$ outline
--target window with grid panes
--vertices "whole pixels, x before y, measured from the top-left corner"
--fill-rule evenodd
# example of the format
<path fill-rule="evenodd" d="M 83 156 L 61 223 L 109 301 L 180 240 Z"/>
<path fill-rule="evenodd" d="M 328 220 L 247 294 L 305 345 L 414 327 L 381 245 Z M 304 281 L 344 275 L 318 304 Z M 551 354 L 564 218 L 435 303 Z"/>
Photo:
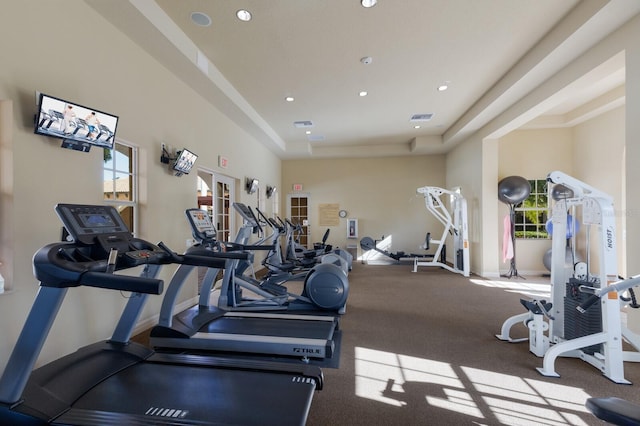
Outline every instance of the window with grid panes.
<path fill-rule="evenodd" d="M 137 229 L 136 216 L 137 218 L 137 192 L 136 194 L 137 177 L 136 173 L 137 151 L 135 147 L 116 141 L 112 149 L 104 148 L 104 165 L 103 169 L 104 189 L 104 200 L 106 204 L 114 205 L 131 232 L 135 233 Z"/>
<path fill-rule="evenodd" d="M 548 219 L 549 209 L 549 193 L 548 182 L 544 179 L 529 180 L 531 187 L 531 192 L 528 198 L 521 203 L 515 206 L 515 214 L 514 225 L 516 238 L 525 239 L 547 239 L 551 237 L 546 230 L 546 223 Z"/>

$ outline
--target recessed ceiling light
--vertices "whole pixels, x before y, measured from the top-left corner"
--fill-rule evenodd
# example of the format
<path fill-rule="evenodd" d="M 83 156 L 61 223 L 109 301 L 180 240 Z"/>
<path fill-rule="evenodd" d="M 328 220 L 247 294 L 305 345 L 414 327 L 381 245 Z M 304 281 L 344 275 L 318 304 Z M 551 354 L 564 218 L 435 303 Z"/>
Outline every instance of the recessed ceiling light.
<path fill-rule="evenodd" d="M 449 82 L 445 82 L 437 87 L 437 90 L 440 91 L 444 91 L 448 89 L 449 87 Z"/>
<path fill-rule="evenodd" d="M 206 27 L 211 25 L 212 21 L 210 17 L 206 14 L 201 12 L 192 12 L 191 15 L 191 20 L 197 25 Z"/>
<path fill-rule="evenodd" d="M 368 92 L 366 91 L 360 91 L 359 94 L 360 97 L 364 97 L 368 95 Z"/>
<path fill-rule="evenodd" d="M 361 5 L 366 8 L 369 8 L 374 6 L 377 4 L 377 0 L 361 0 Z"/>
<path fill-rule="evenodd" d="M 416 125 L 415 124 L 414 129 L 419 129 L 422 127 L 420 125 Z"/>
<path fill-rule="evenodd" d="M 293 102 L 295 100 L 294 97 L 290 96 L 288 96 L 284 99 L 288 102 Z"/>
<path fill-rule="evenodd" d="M 305 133 L 308 135 L 310 135 L 312 132 L 309 130 L 308 129 Z"/>
<path fill-rule="evenodd" d="M 241 9 L 236 12 L 236 14 L 237 18 L 242 21 L 246 21 L 244 22 L 250 21 L 252 17 L 251 13 L 247 10 L 243 9 Z"/>

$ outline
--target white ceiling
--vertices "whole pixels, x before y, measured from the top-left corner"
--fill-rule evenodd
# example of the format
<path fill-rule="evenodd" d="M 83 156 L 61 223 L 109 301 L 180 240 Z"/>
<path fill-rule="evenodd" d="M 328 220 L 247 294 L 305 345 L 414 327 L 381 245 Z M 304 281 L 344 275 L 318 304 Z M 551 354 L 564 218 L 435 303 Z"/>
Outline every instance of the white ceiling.
<path fill-rule="evenodd" d="M 640 0 L 381 0 L 375 7 L 365 10 L 357 0 L 86 0 L 96 10 L 228 116 L 282 158 L 300 158 L 404 155 L 445 152 L 496 116 L 616 28 L 640 12 Z M 624 101 L 624 59 L 621 54 L 545 104 L 528 127 L 573 125 L 598 111 Z M 190 17 L 192 12 L 206 13 L 213 21 L 209 27 L 195 26 Z M 254 15 L 250 22 L 239 21 L 234 14 L 243 7 Z M 434 114 L 429 122 L 411 123 L 412 114 Z M 295 128 L 294 121 L 312 121 L 311 129 Z M 447 81 L 450 89 L 440 93 L 436 88 Z M 367 65 L 360 60 L 368 55 L 373 61 Z M 295 102 L 285 102 L 286 95 L 295 97 Z M 369 92 L 364 98 L 357 95 L 362 90 Z"/>

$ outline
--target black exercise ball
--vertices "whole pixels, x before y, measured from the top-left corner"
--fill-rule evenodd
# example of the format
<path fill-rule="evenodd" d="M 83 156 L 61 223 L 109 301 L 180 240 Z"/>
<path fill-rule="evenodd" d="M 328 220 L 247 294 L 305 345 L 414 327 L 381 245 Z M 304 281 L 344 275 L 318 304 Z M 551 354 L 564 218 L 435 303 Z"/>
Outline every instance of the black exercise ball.
<path fill-rule="evenodd" d="M 501 180 L 498 185 L 498 197 L 501 202 L 508 204 L 517 204 L 525 200 L 530 195 L 531 189 L 529 181 L 522 177 L 518 176 L 509 176 Z"/>
<path fill-rule="evenodd" d="M 556 201 L 564 199 L 573 198 L 574 194 L 573 190 L 561 184 L 556 184 L 558 185 L 554 185 L 551 192 L 552 198 Z"/>

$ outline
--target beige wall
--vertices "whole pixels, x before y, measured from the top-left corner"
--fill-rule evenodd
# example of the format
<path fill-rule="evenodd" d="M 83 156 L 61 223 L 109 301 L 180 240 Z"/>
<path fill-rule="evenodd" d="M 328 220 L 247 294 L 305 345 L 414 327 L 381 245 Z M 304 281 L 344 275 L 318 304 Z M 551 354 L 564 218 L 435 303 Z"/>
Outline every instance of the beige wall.
<path fill-rule="evenodd" d="M 640 188 L 638 184 L 640 180 L 640 169 L 637 165 L 640 158 L 640 119 L 640 95 L 640 79 L 636 78 L 640 73 L 640 44 L 631 42 L 626 45 L 625 57 L 626 73 L 628 77 L 626 82 L 625 147 L 625 185 L 626 201 L 625 210 L 626 222 L 624 243 L 626 250 L 627 261 L 626 270 L 627 275 L 632 276 L 639 274 L 640 268 L 640 245 L 640 220 L 636 220 L 640 215 Z M 629 314 L 628 322 L 631 329 L 636 333 L 640 333 L 640 310 L 634 308 Z M 640 24 L 636 18 L 635 32 L 627 36 L 632 40 L 636 40 L 640 35 Z"/>
<path fill-rule="evenodd" d="M 499 179 L 513 175 L 523 176 L 528 179 L 544 179 L 551 172 L 556 170 L 561 171 L 611 195 L 615 201 L 617 217 L 619 272 L 623 271 L 625 262 L 623 236 L 624 223 L 622 210 L 625 203 L 622 184 L 624 177 L 624 107 L 620 107 L 571 128 L 531 130 L 517 130 L 506 135 L 499 140 Z M 551 240 L 520 240 L 516 241 L 516 258 L 518 271 L 523 274 L 547 272 L 542 263 L 542 258 L 551 245 Z M 502 236 L 502 219 L 508 212 L 508 207 L 499 201 L 499 214 L 498 227 Z M 580 252 L 584 252 L 584 231 L 577 241 Z M 504 263 L 500 259 L 502 272 L 509 270 L 509 263 Z M 499 250 L 503 249 L 499 243 Z"/>
<path fill-rule="evenodd" d="M 25 1 L 5 2 L 0 19 L 0 30 L 12 36 L 0 37 L 0 82 L 1 118 L 9 108 L 11 131 L 6 131 L 6 120 L 0 120 L 0 214 L 1 270 L 13 291 L 0 296 L 0 369 L 4 365 L 38 288 L 32 275 L 31 257 L 38 248 L 59 238 L 60 225 L 52 210 L 57 202 L 99 203 L 102 191 L 101 156 L 97 149 L 88 154 L 59 149 L 59 142 L 32 134 L 36 90 L 120 115 L 119 137 L 140 147 L 141 201 L 141 237 L 154 241 L 163 240 L 180 251 L 189 235 L 183 211 L 195 203 L 196 173 L 176 179 L 158 162 L 162 141 L 175 148 L 188 147 L 199 155 L 197 166 L 225 173 L 236 180 L 238 198 L 249 205 L 257 204 L 256 196 L 248 196 L 242 189 L 245 177 L 254 177 L 265 183 L 279 185 L 282 211 L 291 183 L 302 183 L 311 197 L 313 213 L 319 203 L 337 203 L 360 221 L 360 236 L 394 235 L 394 250 L 411 250 L 436 224 L 429 222 L 422 200 L 415 196 L 415 188 L 426 185 L 447 187 L 460 186 L 469 206 L 472 270 L 482 275 L 497 274 L 499 267 L 497 182 L 499 159 L 498 139 L 505 137 L 511 124 L 543 100 L 610 57 L 626 48 L 627 73 L 625 127 L 626 214 L 630 217 L 640 209 L 638 160 L 640 156 L 640 80 L 634 77 L 640 74 L 640 18 L 635 18 L 550 79 L 444 156 L 405 158 L 287 161 L 280 160 L 101 18 L 94 10 L 79 0 L 62 8 L 58 2 Z M 39 362 L 47 362 L 84 344 L 108 337 L 124 298 L 94 289 L 77 289 L 67 299 Z M 640 221 L 626 221 L 627 274 L 638 274 L 635 260 L 640 253 Z M 584 128 L 576 130 L 576 139 L 590 144 L 607 138 L 589 138 L 591 130 L 586 123 Z M 346 244 L 344 219 L 332 232 L 336 245 Z M 155 298 L 143 315 L 147 319 L 158 312 L 159 298 Z M 230 158 L 229 168 L 223 171 L 216 168 L 218 154 Z M 312 240 L 318 240 L 324 230 L 313 221 Z M 599 179 L 589 170 L 583 170 L 586 179 Z M 632 313 L 631 327 L 638 326 L 638 315 Z M 191 298 L 195 291 L 192 287 L 181 299 Z M 610 122 L 621 124 L 615 113 Z M 172 269 L 166 268 L 162 277 L 168 277 Z M 50 43 L 56 39 L 70 42 Z"/>
<path fill-rule="evenodd" d="M 461 145 L 473 146 L 482 143 L 483 147 L 482 157 L 484 166 L 474 178 L 483 181 L 484 189 L 481 202 L 481 219 L 483 228 L 482 241 L 482 274 L 492 275 L 499 263 L 491 253 L 499 253 L 498 241 L 485 236 L 495 234 L 495 222 L 491 218 L 498 217 L 495 201 L 497 194 L 491 189 L 497 186 L 498 177 L 490 165 L 497 161 L 498 151 L 493 146 L 496 140 L 504 137 L 510 132 L 535 116 L 526 116 L 542 102 L 583 75 L 622 51 L 626 52 L 627 82 L 625 89 L 626 97 L 626 113 L 624 144 L 627 183 L 638 181 L 638 176 L 631 169 L 639 154 L 636 141 L 640 138 L 640 124 L 636 118 L 640 112 L 638 84 L 632 77 L 640 66 L 640 50 L 633 42 L 640 34 L 640 17 L 636 17 L 553 76 L 466 140 Z M 626 211 L 628 216 L 640 210 L 640 197 L 636 195 L 637 187 L 630 184 L 626 186 Z M 630 238 L 624 239 L 627 258 L 631 259 L 640 252 L 639 246 Z M 626 225 L 626 235 L 640 234 L 640 221 L 629 221 Z M 618 135 L 619 128 L 615 128 L 613 134 Z M 612 167 L 606 166 L 603 170 L 611 171 Z M 614 165 L 612 170 L 618 171 Z M 628 269 L 629 275 L 634 273 Z"/>
<path fill-rule="evenodd" d="M 573 153 L 575 177 L 613 197 L 614 202 L 618 265 L 618 275 L 627 276 L 626 249 L 624 238 L 626 223 L 626 197 L 624 185 L 625 168 L 624 159 L 625 133 L 625 108 L 621 107 L 574 127 L 574 149 Z M 586 249 L 586 239 L 583 238 L 579 247 L 583 253 Z M 594 240 L 597 236 L 592 236 L 592 245 Z M 594 262 L 599 258 L 595 257 Z"/>
<path fill-rule="evenodd" d="M 481 206 L 483 190 L 483 180 L 478 178 L 482 171 L 483 162 L 478 160 L 483 157 L 483 148 L 482 143 L 467 143 L 459 145 L 446 155 L 446 171 L 445 188 L 459 187 L 467 202 L 467 212 L 469 244 L 470 268 L 473 273 L 482 274 L 482 231 Z"/>
<path fill-rule="evenodd" d="M 330 227 L 329 242 L 336 246 L 344 247 L 348 244 L 359 244 L 359 240 L 366 235 L 374 239 L 392 235 L 391 251 L 419 252 L 418 247 L 423 243 L 427 232 L 431 232 L 433 236 L 441 234 L 443 228 L 426 209 L 423 196 L 417 196 L 416 189 L 425 186 L 445 187 L 445 156 L 418 156 L 414 157 L 403 157 L 283 161 L 282 178 L 282 211 L 286 213 L 286 195 L 295 183 L 303 184 L 303 193 L 309 194 L 310 208 L 311 241 L 319 241 L 327 227 L 319 226 L 318 208 L 320 204 L 335 203 L 348 212 L 348 218 L 358 218 L 359 239 L 348 241 L 346 237 L 346 219 L 340 219 L 340 226 Z"/>
<path fill-rule="evenodd" d="M 573 131 L 569 127 L 559 129 L 519 130 L 510 133 L 499 139 L 498 146 L 498 182 L 502 179 L 509 176 L 521 176 L 529 180 L 545 179 L 550 172 L 558 170 L 571 175 L 573 171 Z M 551 248 L 551 240 L 530 240 L 516 239 L 516 266 L 520 274 L 537 274 L 548 272 L 543 265 L 543 257 L 547 250 Z M 497 226 L 499 231 L 498 239 L 499 243 L 498 251 L 502 253 L 503 217 L 509 214 L 508 206 L 495 198 L 498 208 Z M 510 261 L 504 262 L 499 254 L 500 269 L 502 274 L 508 272 L 510 267 Z"/>
<path fill-rule="evenodd" d="M 33 300 L 38 285 L 32 274 L 31 259 L 36 249 L 59 239 L 61 226 L 53 210 L 55 203 L 100 203 L 102 199 L 102 152 L 95 148 L 88 154 L 59 148 L 61 141 L 33 134 L 33 117 L 37 111 L 35 90 L 119 115 L 118 137 L 139 147 L 140 165 L 140 237 L 154 242 L 163 241 L 177 251 L 183 251 L 190 234 L 183 210 L 196 205 L 196 173 L 175 178 L 159 160 L 162 142 L 177 150 L 186 147 L 199 155 L 196 165 L 229 175 L 241 183 L 247 175 L 265 182 L 280 182 L 280 160 L 108 23 L 81 0 L 61 7 L 60 2 L 5 2 L 0 19 L 1 33 L 15 36 L 1 37 L 0 100 L 8 100 L 12 106 L 11 132 L 2 131 L 0 182 L 2 202 L 0 207 L 3 274 L 11 279 L 6 283 L 12 291 L 0 296 L 0 369 L 6 360 Z M 93 289 L 78 289 L 70 292 L 43 351 L 40 362 L 48 361 L 87 343 L 109 337 L 120 309 L 126 301 L 120 294 Z M 160 297 L 151 299 L 142 319 L 153 317 L 159 311 Z M 240 201 L 255 204 L 255 197 L 247 195 L 238 184 L 237 193 Z M 229 168 L 220 171 L 217 166 L 218 154 L 229 158 Z M 195 285 L 190 285 L 180 299 L 187 300 L 196 295 Z M 161 276 L 167 280 L 174 268 L 165 267 Z"/>

